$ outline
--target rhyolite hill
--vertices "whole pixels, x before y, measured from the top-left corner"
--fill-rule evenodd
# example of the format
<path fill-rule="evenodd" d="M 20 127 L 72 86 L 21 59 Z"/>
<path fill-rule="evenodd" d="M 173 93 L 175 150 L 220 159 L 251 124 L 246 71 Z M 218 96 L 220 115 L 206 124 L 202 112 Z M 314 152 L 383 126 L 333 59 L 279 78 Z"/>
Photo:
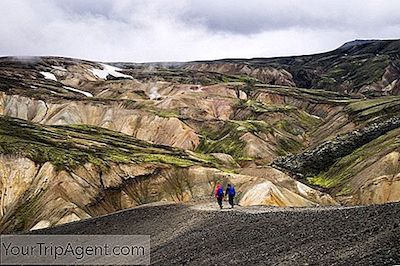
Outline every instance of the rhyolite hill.
<path fill-rule="evenodd" d="M 111 213 L 122 209 L 153 202 L 202 202 L 210 200 L 216 181 L 235 183 L 238 193 L 238 201 L 242 206 L 261 205 L 284 206 L 357 205 L 379 204 L 400 200 L 400 40 L 352 41 L 333 51 L 313 55 L 273 58 L 229 59 L 180 63 L 104 63 L 60 57 L 0 57 L 0 232 L 8 232 L 41 228 Z"/>

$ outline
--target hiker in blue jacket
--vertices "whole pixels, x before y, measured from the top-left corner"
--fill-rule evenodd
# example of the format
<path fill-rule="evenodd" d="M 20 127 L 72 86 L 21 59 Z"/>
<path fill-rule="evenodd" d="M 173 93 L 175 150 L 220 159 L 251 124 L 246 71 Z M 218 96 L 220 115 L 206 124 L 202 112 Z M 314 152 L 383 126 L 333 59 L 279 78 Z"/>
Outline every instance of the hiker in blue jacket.
<path fill-rule="evenodd" d="M 215 196 L 217 199 L 218 204 L 221 210 L 223 208 L 222 201 L 223 201 L 224 193 L 222 185 L 219 183 L 218 183 L 215 189 Z"/>
<path fill-rule="evenodd" d="M 235 189 L 233 185 L 229 184 L 227 185 L 226 194 L 228 197 L 229 204 L 231 205 L 231 208 L 235 207 L 234 206 L 234 199 L 236 192 L 235 194 Z"/>

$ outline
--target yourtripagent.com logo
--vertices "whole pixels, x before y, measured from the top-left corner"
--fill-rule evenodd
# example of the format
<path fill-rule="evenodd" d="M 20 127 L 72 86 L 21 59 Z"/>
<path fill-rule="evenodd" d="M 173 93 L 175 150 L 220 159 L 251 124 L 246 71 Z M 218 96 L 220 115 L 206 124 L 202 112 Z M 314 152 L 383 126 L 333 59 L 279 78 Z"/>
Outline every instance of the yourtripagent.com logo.
<path fill-rule="evenodd" d="M 1 255 L 0 259 L 1 265 L 21 265 L 25 264 L 36 265 L 135 265 L 146 265 L 150 264 L 150 236 L 146 235 L 1 235 L 0 240 Z"/>

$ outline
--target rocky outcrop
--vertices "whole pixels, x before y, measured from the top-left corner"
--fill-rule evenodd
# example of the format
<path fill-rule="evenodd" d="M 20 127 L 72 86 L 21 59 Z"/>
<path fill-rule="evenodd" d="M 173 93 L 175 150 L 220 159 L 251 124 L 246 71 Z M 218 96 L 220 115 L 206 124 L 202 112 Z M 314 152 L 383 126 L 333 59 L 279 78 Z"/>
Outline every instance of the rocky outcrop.
<path fill-rule="evenodd" d="M 285 169 L 299 176 L 312 176 L 326 170 L 337 160 L 351 153 L 355 150 L 392 130 L 400 127 L 400 117 L 395 117 L 380 123 L 374 123 L 370 125 L 338 137 L 336 139 L 328 141 L 311 150 L 299 154 L 286 157 L 282 157 L 275 160 L 273 164 L 277 167 Z"/>

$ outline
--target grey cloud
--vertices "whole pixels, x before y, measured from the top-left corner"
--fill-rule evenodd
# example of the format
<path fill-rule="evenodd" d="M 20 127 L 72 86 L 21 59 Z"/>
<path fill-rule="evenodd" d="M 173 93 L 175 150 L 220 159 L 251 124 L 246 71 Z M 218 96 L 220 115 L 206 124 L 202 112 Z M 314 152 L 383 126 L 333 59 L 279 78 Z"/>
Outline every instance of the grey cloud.
<path fill-rule="evenodd" d="M 228 32 L 247 35 L 265 31 L 280 30 L 294 26 L 307 27 L 311 26 L 318 27 L 327 22 L 315 16 L 310 16 L 305 12 L 299 12 L 296 7 L 286 3 L 279 5 L 267 1 L 259 1 L 247 2 L 243 6 L 242 1 L 230 1 L 229 4 L 219 5 L 215 8 L 209 8 L 211 4 L 210 1 L 206 1 L 187 11 L 183 19 L 191 23 L 198 23 L 202 24 L 210 30 L 215 31 Z"/>
<path fill-rule="evenodd" d="M 268 0 L 243 1 L 239 0 L 221 1 L 204 0 L 200 2 L 195 0 L 191 0 L 191 5 L 184 15 L 183 19 L 190 23 L 200 23 L 212 31 L 228 32 L 247 35 L 259 33 L 265 31 L 270 31 L 283 30 L 289 28 L 326 29 L 356 29 L 360 30 L 369 29 L 375 29 L 381 27 L 387 27 L 391 25 L 398 25 L 400 22 L 400 18 L 395 7 L 399 7 L 399 3 L 391 0 L 387 1 L 341 0 L 330 1 L 312 0 L 299 1 L 295 0 L 280 1 Z"/>
<path fill-rule="evenodd" d="M 254 57 L 312 53 L 335 48 L 346 41 L 358 38 L 400 38 L 400 17 L 398 13 L 400 2 L 393 0 L 340 0 L 332 1 L 310 0 L 288 0 L 284 1 L 258 0 L 231 0 L 227 1 L 203 0 L 176 0 L 172 1 L 158 0 L 37 0 L 0 0 L 0 55 L 55 55 L 107 61 L 165 61 L 209 59 L 228 57 Z"/>

